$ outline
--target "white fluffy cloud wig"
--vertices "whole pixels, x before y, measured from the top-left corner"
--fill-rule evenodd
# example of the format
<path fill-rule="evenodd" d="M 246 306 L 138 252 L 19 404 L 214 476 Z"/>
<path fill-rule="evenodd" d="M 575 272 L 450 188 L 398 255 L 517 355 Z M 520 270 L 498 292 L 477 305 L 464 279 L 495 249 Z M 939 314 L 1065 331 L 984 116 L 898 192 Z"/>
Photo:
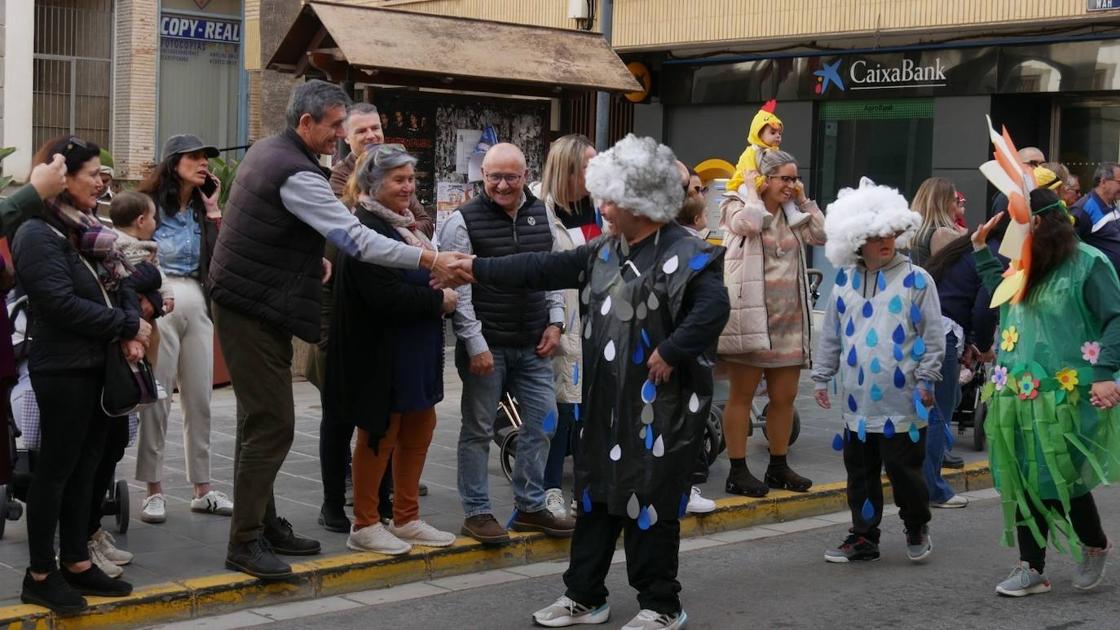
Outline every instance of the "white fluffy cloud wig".
<path fill-rule="evenodd" d="M 599 154 L 589 161 L 586 171 L 586 185 L 589 192 L 598 200 L 612 202 L 638 215 L 644 216 L 658 223 L 669 223 L 675 219 L 683 202 L 684 196 L 680 173 L 672 150 L 650 138 L 629 134 L 610 149 Z"/>
<path fill-rule="evenodd" d="M 910 210 L 908 202 L 896 189 L 876 184 L 871 180 L 863 176 L 857 189 L 845 188 L 839 191 L 837 200 L 828 206 L 824 226 L 827 238 L 825 253 L 829 261 L 837 267 L 847 267 L 855 265 L 859 260 L 859 251 L 869 238 L 899 235 L 897 246 L 903 249 L 921 224 L 921 215 Z"/>

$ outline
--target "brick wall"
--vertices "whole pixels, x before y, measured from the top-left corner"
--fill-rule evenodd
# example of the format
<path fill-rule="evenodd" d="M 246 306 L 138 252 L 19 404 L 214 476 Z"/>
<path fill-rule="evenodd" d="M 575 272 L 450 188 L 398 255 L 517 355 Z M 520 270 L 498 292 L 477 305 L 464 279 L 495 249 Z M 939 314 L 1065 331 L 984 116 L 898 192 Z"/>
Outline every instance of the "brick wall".
<path fill-rule="evenodd" d="M 155 163 L 157 154 L 156 135 L 158 95 L 156 90 L 159 49 L 158 23 L 158 0 L 117 0 L 116 4 L 115 85 L 113 116 L 113 149 L 117 179 L 140 180 Z"/>

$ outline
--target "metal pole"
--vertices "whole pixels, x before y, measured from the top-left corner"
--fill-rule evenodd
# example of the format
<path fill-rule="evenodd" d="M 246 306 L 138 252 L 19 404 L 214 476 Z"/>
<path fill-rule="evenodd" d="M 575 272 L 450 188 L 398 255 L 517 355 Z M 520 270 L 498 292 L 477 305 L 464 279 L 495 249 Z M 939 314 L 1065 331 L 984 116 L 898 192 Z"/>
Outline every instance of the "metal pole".
<path fill-rule="evenodd" d="M 595 137 L 597 150 L 601 152 L 609 148 L 608 130 L 609 126 L 610 96 L 608 92 L 598 91 L 596 98 L 596 122 Z M 609 45 L 612 39 L 613 17 L 613 0 L 600 0 L 600 14 L 601 34 Z"/>

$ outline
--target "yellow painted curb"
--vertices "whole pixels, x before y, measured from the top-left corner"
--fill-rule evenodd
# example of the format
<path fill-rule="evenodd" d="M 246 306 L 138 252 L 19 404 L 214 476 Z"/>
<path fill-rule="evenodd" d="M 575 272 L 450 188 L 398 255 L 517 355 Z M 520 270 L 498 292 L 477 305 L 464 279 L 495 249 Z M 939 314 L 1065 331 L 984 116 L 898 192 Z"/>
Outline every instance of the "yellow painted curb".
<path fill-rule="evenodd" d="M 241 573 L 227 572 L 142 588 L 125 598 L 89 598 L 91 609 L 77 616 L 58 616 L 38 606 L 20 605 L 0 608 L 0 630 L 68 630 L 72 628 L 127 628 L 194 618 L 289 601 L 349 593 L 450 576 L 565 558 L 568 554 L 568 540 L 549 538 L 543 535 L 511 532 L 511 544 L 490 548 L 463 537 L 447 548 L 417 547 L 415 551 L 401 557 L 371 553 L 346 553 L 293 564 L 294 576 L 286 581 L 264 582 Z M 774 490 L 765 498 L 728 497 L 717 500 L 716 510 L 708 514 L 687 516 L 681 520 L 681 537 L 691 537 L 846 510 L 845 482 L 816 485 L 808 494 Z M 944 479 L 958 491 L 991 488 L 992 480 L 987 462 L 969 464 L 962 470 L 943 470 Z M 889 485 L 884 478 L 885 500 L 890 500 Z"/>

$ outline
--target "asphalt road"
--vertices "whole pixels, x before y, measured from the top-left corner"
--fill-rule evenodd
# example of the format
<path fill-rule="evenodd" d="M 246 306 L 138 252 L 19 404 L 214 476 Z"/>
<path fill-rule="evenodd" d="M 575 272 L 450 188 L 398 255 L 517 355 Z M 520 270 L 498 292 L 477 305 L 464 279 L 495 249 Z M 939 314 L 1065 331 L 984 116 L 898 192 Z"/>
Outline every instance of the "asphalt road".
<path fill-rule="evenodd" d="M 1071 629 L 1120 628 L 1120 566 L 1115 558 L 1103 584 L 1091 593 L 1080 593 L 1071 587 L 1073 560 L 1051 551 L 1047 573 L 1054 585 L 1053 592 L 1020 599 L 996 597 L 993 586 L 1008 574 L 1017 557 L 1014 551 L 997 545 L 1000 521 L 998 500 L 986 498 L 963 510 L 937 510 L 931 525 L 934 553 L 926 563 L 915 565 L 906 560 L 901 524 L 895 515 L 885 519 L 881 561 L 839 566 L 823 562 L 822 550 L 843 540 L 847 526 L 816 521 L 815 529 L 682 552 L 680 574 L 684 589 L 681 597 L 693 628 L 889 628 L 893 630 L 946 628 Z M 549 603 L 563 591 L 561 577 L 555 574 L 487 586 L 316 615 L 315 626 L 333 628 L 530 628 L 530 612 Z M 633 592 L 626 582 L 624 565 L 614 564 L 608 582 L 613 619 L 605 627 L 619 627 L 639 610 Z M 1112 538 L 1120 533 L 1120 489 L 1108 488 L 1095 492 L 1107 532 Z M 274 628 L 306 628 L 308 618 L 276 622 Z"/>

